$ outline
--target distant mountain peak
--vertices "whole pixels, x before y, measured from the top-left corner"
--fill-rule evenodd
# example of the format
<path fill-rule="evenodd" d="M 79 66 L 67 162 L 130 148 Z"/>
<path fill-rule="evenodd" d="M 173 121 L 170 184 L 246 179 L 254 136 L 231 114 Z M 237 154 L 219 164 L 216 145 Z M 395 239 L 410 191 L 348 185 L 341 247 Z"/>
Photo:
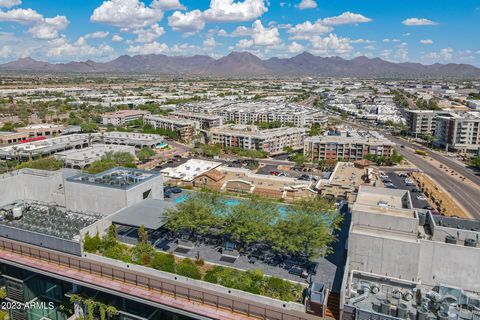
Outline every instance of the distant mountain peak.
<path fill-rule="evenodd" d="M 332 77 L 341 76 L 364 77 L 401 77 L 406 78 L 433 77 L 437 78 L 448 77 L 480 79 L 480 69 L 474 66 L 465 64 L 440 64 L 424 65 L 417 63 L 395 63 L 386 61 L 379 58 L 369 58 L 363 55 L 350 60 L 338 56 L 326 57 L 316 56 L 309 52 L 305 51 L 291 58 L 272 58 L 263 60 L 248 51 L 232 51 L 231 53 L 216 60 L 206 55 L 180 56 L 169 56 L 161 54 L 135 55 L 136 56 L 123 55 L 109 62 L 97 62 L 90 60 L 85 61 L 54 64 L 36 60 L 30 57 L 21 58 L 11 62 L 0 65 L 0 71 L 50 72 L 65 73 L 132 73 L 186 75 L 243 77 L 254 76 L 325 76 Z"/>

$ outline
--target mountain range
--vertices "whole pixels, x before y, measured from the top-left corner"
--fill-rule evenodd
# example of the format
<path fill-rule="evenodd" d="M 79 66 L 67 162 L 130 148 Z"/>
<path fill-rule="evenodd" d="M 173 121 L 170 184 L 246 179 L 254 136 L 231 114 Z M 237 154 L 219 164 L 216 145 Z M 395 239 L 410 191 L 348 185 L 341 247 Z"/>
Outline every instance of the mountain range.
<path fill-rule="evenodd" d="M 228 55 L 218 59 L 203 55 L 197 55 L 189 57 L 179 56 L 171 56 L 156 54 L 130 56 L 124 55 L 108 62 L 95 62 L 90 60 L 79 62 L 60 63 L 56 64 L 35 60 L 31 58 L 24 58 L 0 65 L 0 72 L 7 71 L 49 73 L 81 73 L 85 74 L 102 73 L 133 73 L 192 76 L 237 77 L 286 76 L 357 77 L 400 77 L 404 78 L 413 77 L 436 77 L 473 78 L 480 79 L 480 68 L 466 64 L 438 64 L 425 65 L 418 63 L 395 63 L 386 61 L 379 58 L 369 58 L 362 56 L 349 60 L 338 57 L 319 57 L 306 52 L 290 58 L 279 58 L 275 57 L 264 60 L 248 52 L 233 52 Z"/>

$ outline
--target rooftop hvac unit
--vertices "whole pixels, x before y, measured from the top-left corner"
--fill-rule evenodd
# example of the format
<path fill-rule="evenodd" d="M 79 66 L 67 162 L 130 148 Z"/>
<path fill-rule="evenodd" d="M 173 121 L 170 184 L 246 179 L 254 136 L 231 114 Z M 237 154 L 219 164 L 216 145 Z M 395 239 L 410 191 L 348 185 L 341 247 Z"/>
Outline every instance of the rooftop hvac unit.
<path fill-rule="evenodd" d="M 466 238 L 468 239 L 465 239 L 464 245 L 468 247 L 476 247 L 477 243 L 476 240 L 471 238 Z"/>
<path fill-rule="evenodd" d="M 23 208 L 21 207 L 16 207 L 12 209 L 12 213 L 13 219 L 20 219 L 23 215 Z"/>
<path fill-rule="evenodd" d="M 385 299 L 381 301 L 381 308 L 380 310 L 382 314 L 388 315 L 390 314 L 390 310 L 391 302 L 389 299 Z"/>
<path fill-rule="evenodd" d="M 420 307 L 419 309 L 418 307 L 417 316 L 417 320 L 427 320 L 427 318 L 428 310 L 424 307 Z"/>
<path fill-rule="evenodd" d="M 406 304 L 402 303 L 400 303 L 397 307 L 397 317 L 401 319 L 407 319 L 408 315 L 408 306 Z"/>
<path fill-rule="evenodd" d="M 448 234 L 445 238 L 445 242 L 451 244 L 457 244 L 457 238 L 453 236 L 449 235 Z"/>

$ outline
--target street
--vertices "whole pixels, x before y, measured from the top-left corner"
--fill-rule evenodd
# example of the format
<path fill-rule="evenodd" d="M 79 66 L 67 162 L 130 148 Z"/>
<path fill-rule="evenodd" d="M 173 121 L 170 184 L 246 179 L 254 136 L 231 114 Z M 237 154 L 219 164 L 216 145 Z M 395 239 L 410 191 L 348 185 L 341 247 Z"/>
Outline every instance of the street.
<path fill-rule="evenodd" d="M 432 165 L 425 159 L 417 155 L 410 148 L 397 148 L 397 151 L 408 160 L 433 179 L 444 189 L 468 212 L 476 219 L 480 221 L 480 193 L 479 189 L 471 187 L 464 183 L 457 180 L 438 168 Z M 395 139 L 391 140 L 397 143 L 407 145 L 403 140 Z M 438 156 L 446 162 L 449 160 L 441 156 Z M 443 161 L 437 160 L 440 162 L 445 163 Z"/>

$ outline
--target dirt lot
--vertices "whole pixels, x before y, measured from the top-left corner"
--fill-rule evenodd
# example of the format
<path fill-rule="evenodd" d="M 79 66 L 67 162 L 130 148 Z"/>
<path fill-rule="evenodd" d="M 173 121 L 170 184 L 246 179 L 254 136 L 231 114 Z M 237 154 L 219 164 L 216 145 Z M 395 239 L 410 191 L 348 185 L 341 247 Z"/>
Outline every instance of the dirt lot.
<path fill-rule="evenodd" d="M 420 187 L 424 189 L 426 196 L 430 198 L 431 202 L 436 210 L 448 216 L 456 216 L 464 218 L 471 218 L 451 197 L 448 193 L 443 190 L 429 177 L 423 174 L 419 173 L 413 173 L 412 176 L 417 182 Z"/>

